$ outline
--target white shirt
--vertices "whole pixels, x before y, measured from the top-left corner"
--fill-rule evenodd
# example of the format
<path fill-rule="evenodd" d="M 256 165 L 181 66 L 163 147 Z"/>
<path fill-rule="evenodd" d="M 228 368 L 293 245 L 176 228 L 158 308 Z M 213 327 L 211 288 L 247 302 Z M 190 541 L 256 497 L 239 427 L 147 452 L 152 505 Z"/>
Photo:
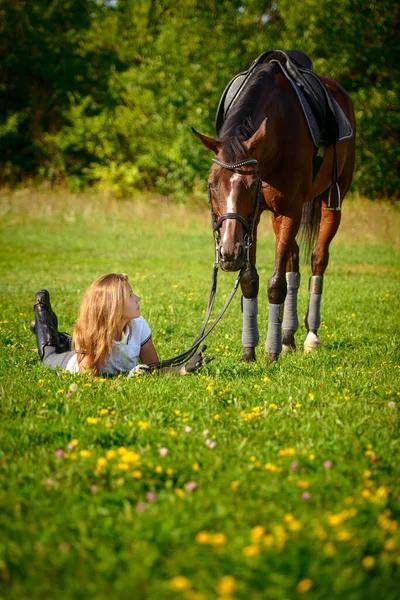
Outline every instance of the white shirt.
<path fill-rule="evenodd" d="M 99 373 L 111 375 L 123 372 L 127 372 L 134 368 L 138 362 L 141 348 L 151 337 L 151 330 L 148 324 L 142 316 L 131 320 L 132 332 L 129 336 L 129 329 L 126 335 L 124 332 L 121 341 L 114 341 L 107 366 L 99 366 Z M 66 370 L 72 373 L 78 373 L 79 371 L 77 356 L 76 353 L 68 362 Z"/>

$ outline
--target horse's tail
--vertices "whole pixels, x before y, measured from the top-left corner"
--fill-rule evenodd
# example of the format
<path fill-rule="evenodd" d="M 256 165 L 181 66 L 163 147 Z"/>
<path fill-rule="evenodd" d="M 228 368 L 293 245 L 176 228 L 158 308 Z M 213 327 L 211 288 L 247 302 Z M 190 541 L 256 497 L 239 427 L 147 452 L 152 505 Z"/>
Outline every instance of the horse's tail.
<path fill-rule="evenodd" d="M 303 205 L 302 214 L 302 218 L 300 228 L 299 243 L 302 249 L 304 264 L 309 264 L 312 252 L 315 245 L 319 230 L 321 214 L 321 204 L 320 197 L 316 197 L 311 201 Z"/>

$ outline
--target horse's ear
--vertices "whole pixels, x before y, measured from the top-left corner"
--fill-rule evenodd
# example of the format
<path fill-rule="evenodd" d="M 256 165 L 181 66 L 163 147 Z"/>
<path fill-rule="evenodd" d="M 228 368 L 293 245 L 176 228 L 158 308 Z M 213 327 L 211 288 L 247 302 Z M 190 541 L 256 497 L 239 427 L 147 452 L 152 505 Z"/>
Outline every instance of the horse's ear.
<path fill-rule="evenodd" d="M 251 151 L 254 151 L 263 138 L 265 137 L 267 128 L 267 118 L 265 118 L 258 129 L 253 135 L 250 139 L 245 142 L 246 147 Z"/>
<path fill-rule="evenodd" d="M 192 131 L 194 134 L 202 143 L 206 148 L 212 151 L 216 154 L 218 154 L 222 144 L 217 140 L 213 138 L 206 136 L 198 132 L 193 128 L 192 127 Z"/>

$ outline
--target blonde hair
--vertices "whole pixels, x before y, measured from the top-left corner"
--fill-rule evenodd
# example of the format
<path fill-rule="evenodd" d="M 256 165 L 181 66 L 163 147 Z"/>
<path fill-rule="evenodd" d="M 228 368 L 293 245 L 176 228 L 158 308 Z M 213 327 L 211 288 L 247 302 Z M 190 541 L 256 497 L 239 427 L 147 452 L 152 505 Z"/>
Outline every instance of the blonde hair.
<path fill-rule="evenodd" d="M 78 353 L 78 364 L 86 355 L 88 368 L 97 368 L 101 365 L 107 366 L 112 347 L 115 334 L 123 316 L 126 301 L 128 300 L 131 289 L 128 283 L 128 275 L 112 273 L 101 276 L 95 280 L 86 291 L 80 305 L 79 314 L 73 333 L 73 349 Z M 129 321 L 128 326 L 130 334 L 132 330 Z"/>

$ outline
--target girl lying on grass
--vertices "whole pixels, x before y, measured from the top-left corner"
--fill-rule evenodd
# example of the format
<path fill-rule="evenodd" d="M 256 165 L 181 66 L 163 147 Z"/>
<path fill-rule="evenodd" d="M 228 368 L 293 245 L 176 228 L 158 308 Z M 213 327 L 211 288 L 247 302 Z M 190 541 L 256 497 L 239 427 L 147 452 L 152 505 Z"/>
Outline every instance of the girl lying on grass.
<path fill-rule="evenodd" d="M 85 292 L 80 307 L 79 316 L 74 328 L 72 338 L 66 334 L 58 332 L 58 319 L 51 307 L 49 291 L 40 289 L 36 294 L 34 307 L 35 319 L 31 324 L 31 329 L 36 335 L 38 351 L 43 364 L 51 369 L 60 368 L 76 374 L 88 372 L 95 375 L 111 375 L 128 372 L 137 367 L 139 359 L 144 365 L 158 362 L 159 358 L 153 343 L 150 327 L 140 313 L 140 298 L 133 293 L 127 275 L 111 273 L 96 279 Z M 203 357 L 205 346 L 194 356 L 187 365 L 161 369 L 168 372 L 183 375 L 195 371 L 208 360 Z"/>

